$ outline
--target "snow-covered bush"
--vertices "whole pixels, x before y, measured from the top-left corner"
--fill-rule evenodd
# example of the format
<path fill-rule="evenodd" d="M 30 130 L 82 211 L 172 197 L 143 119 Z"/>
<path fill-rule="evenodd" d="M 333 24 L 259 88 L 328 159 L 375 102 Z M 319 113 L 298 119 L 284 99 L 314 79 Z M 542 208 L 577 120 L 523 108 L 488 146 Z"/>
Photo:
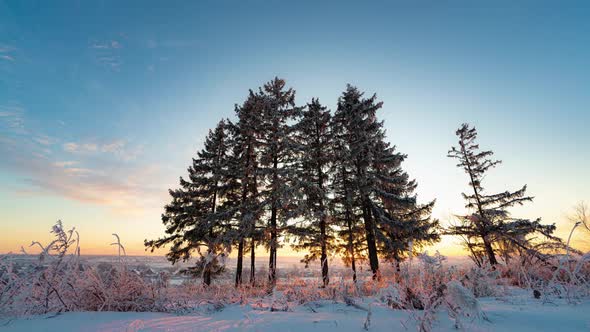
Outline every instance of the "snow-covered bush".
<path fill-rule="evenodd" d="M 156 269 L 147 265 L 130 265 L 120 240 L 114 242 L 122 254 L 111 262 L 92 263 L 80 256 L 78 235 L 74 229 L 66 231 L 59 222 L 51 229 L 55 239 L 47 245 L 33 242 L 42 251 L 38 256 L 21 256 L 17 259 L 10 255 L 0 256 L 0 316 L 15 316 L 70 311 L 160 311 L 181 314 L 196 312 L 209 313 L 221 310 L 228 305 L 247 305 L 256 310 L 269 311 L 291 311 L 302 305 L 313 311 L 327 303 L 339 303 L 367 313 L 366 319 L 359 323 L 359 328 L 371 329 L 372 314 L 378 310 L 405 310 L 421 331 L 433 330 L 437 320 L 444 312 L 454 321 L 457 328 L 467 329 L 471 321 L 485 319 L 477 297 L 503 295 L 505 285 L 514 285 L 529 289 L 532 296 L 535 289 L 545 301 L 561 297 L 573 302 L 590 295 L 590 255 L 547 256 L 544 264 L 532 264 L 536 261 L 515 260 L 508 265 L 497 265 L 495 269 L 489 267 L 449 266 L 442 255 L 424 253 L 413 257 L 399 266 L 382 264 L 379 280 L 372 280 L 370 271 L 359 270 L 358 279 L 355 283 L 346 272 L 333 272 L 330 284 L 324 286 L 319 277 L 313 279 L 307 270 L 295 269 L 280 272 L 278 281 L 271 288 L 261 280 L 256 286 L 244 285 L 235 289 L 231 280 L 221 281 L 206 287 L 198 279 L 189 279 L 183 274 L 181 282 L 171 282 L 171 272 L 178 273 L 179 269 Z"/>
<path fill-rule="evenodd" d="M 499 279 L 500 272 L 489 265 L 483 265 L 482 267 L 476 266 L 471 267 L 464 275 L 461 281 L 465 287 L 466 287 L 477 297 L 481 297 L 496 296 L 500 294 L 498 277 Z"/>
<path fill-rule="evenodd" d="M 167 276 L 161 275 L 153 281 L 143 278 L 137 273 L 128 269 L 120 256 L 118 265 L 102 264 L 94 266 L 80 258 L 79 236 L 74 228 L 66 231 L 59 220 L 52 228 L 51 232 L 55 239 L 46 245 L 34 241 L 31 246 L 40 247 L 40 252 L 34 262 L 17 270 L 7 255 L 0 261 L 0 314 L 14 316 L 70 311 L 163 311 L 167 309 Z"/>
<path fill-rule="evenodd" d="M 457 281 L 451 281 L 446 284 L 445 303 L 450 316 L 455 319 L 456 326 L 460 328 L 461 324 L 460 319 L 464 317 L 474 319 L 481 319 L 486 318 L 484 314 L 475 295 L 470 290 L 466 288 Z"/>

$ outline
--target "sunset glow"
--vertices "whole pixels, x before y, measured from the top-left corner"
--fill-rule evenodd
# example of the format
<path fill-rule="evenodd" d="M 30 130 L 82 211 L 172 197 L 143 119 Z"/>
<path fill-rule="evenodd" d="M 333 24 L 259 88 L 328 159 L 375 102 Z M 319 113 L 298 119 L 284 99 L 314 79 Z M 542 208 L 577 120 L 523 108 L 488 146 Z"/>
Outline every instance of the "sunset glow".
<path fill-rule="evenodd" d="M 417 191 L 421 202 L 437 199 L 433 214 L 446 225 L 457 214 L 466 213 L 460 192 L 469 192 L 467 177 L 445 154 L 456 141 L 454 130 L 465 121 L 478 127 L 482 148 L 494 150 L 503 163 L 486 178 L 491 192 L 526 185 L 535 202 L 513 210 L 515 215 L 558 224 L 558 235 L 566 238 L 573 224 L 566 217 L 577 202 L 590 200 L 590 177 L 588 173 L 590 133 L 587 129 L 590 118 L 589 13 L 576 10 L 565 16 L 548 8 L 520 8 L 507 2 L 492 8 L 459 7 L 442 10 L 436 2 L 423 9 L 409 5 L 392 7 L 385 2 L 360 9 L 341 4 L 336 15 L 332 5 L 314 2 L 313 9 L 291 8 L 286 2 L 276 4 L 285 15 L 275 16 L 263 2 L 237 2 L 229 9 L 224 4 L 195 2 L 176 7 L 121 4 L 88 2 L 74 6 L 13 1 L 0 3 L 0 214 L 0 253 L 18 252 L 33 240 L 48 240 L 50 226 L 58 219 L 80 231 L 83 254 L 115 254 L 112 232 L 120 235 L 129 255 L 145 255 L 143 241 L 163 234 L 160 216 L 169 200 L 168 188 L 176 188 L 207 133 L 222 116 L 234 119 L 234 104 L 242 102 L 250 90 L 279 75 L 297 90 L 296 103 L 301 106 L 316 96 L 333 111 L 345 83 L 352 83 L 385 102 L 379 118 L 385 121 L 388 140 L 409 157 L 403 167 L 419 184 Z M 459 239 L 446 237 L 429 251 L 437 250 L 446 255 L 463 255 Z M 573 244 L 582 250 L 590 247 L 576 233 Z M 278 256 L 303 256 L 286 247 Z"/>

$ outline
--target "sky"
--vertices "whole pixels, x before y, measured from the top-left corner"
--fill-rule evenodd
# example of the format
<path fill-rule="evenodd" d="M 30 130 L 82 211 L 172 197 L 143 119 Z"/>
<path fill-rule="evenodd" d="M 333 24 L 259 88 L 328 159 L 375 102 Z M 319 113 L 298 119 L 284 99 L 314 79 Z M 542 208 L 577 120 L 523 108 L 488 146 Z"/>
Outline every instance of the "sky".
<path fill-rule="evenodd" d="M 460 192 L 469 191 L 467 177 L 445 154 L 457 142 L 454 133 L 461 123 L 469 122 L 478 128 L 481 148 L 490 149 L 504 162 L 484 179 L 489 192 L 519 189 L 525 183 L 535 202 L 513 210 L 514 217 L 541 218 L 547 223 L 557 223 L 559 236 L 567 236 L 572 224 L 565 218 L 579 200 L 590 202 L 589 150 L 590 136 L 590 4 L 584 2 L 501 1 L 484 4 L 467 1 L 367 2 L 208 1 L 164 2 L 140 1 L 0 1 L 0 253 L 18 252 L 35 240 L 48 242 L 50 227 L 59 219 L 80 232 L 83 254 L 115 254 L 112 232 L 119 234 L 129 254 L 145 254 L 142 241 L 164 235 L 160 217 L 168 198 L 167 188 L 176 188 L 207 133 L 222 117 L 234 118 L 234 105 L 243 101 L 248 93 L 278 75 L 297 91 L 296 102 L 301 106 L 315 97 L 333 110 L 347 82 L 370 94 L 375 93 L 385 105 L 378 116 L 385 121 L 388 140 L 409 157 L 403 167 L 419 183 L 418 194 L 421 202 L 437 199 L 434 215 L 446 224 L 457 214 L 466 213 Z M 433 249 L 448 255 L 461 255 L 459 240 L 447 237 Z M 579 233 L 574 238 L 580 246 L 590 247 Z M 281 255 L 304 255 L 283 249 Z"/>

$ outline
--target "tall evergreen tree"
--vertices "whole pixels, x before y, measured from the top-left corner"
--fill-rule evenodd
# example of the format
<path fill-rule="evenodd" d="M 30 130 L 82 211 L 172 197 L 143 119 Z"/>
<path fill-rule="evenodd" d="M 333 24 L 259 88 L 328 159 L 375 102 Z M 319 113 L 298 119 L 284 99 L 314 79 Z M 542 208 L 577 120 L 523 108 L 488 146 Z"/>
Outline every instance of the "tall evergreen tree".
<path fill-rule="evenodd" d="M 227 122 L 223 119 L 212 132 L 210 131 L 204 143 L 204 147 L 188 169 L 188 180 L 180 178 L 180 188 L 173 190 L 168 190 L 173 199 L 166 207 L 161 219 L 166 227 L 166 236 L 157 240 L 145 241 L 145 246 L 153 250 L 168 244 L 172 244 L 166 256 L 173 264 L 181 259 L 185 261 L 189 259 L 195 250 L 199 255 L 199 260 L 193 272 L 202 273 L 204 284 L 210 285 L 212 274 L 221 270 L 218 257 L 228 251 L 231 244 L 225 234 L 230 231 L 227 215 L 218 210 L 221 201 L 229 188 L 225 177 L 229 159 L 228 134 Z"/>
<path fill-rule="evenodd" d="M 355 199 L 353 206 L 358 206 L 361 212 L 364 225 L 364 230 L 370 267 L 373 273 L 373 278 L 377 278 L 379 267 L 375 234 L 375 222 L 373 215 L 371 196 L 373 184 L 373 178 L 369 172 L 372 162 L 376 135 L 380 134 L 380 126 L 376 119 L 375 112 L 382 107 L 382 103 L 376 101 L 376 95 L 368 99 L 362 99 L 363 94 L 356 88 L 348 85 L 346 90 L 339 99 L 335 116 L 335 123 L 339 123 L 341 132 L 337 134 L 345 141 L 338 146 L 345 149 L 336 153 L 346 153 L 346 160 L 342 161 L 350 173 L 353 192 L 349 194 Z"/>
<path fill-rule="evenodd" d="M 365 233 L 361 223 L 361 219 L 358 195 L 353 183 L 354 173 L 348 144 L 351 134 L 347 129 L 347 125 L 348 119 L 343 112 L 337 112 L 332 118 L 330 124 L 332 139 L 332 144 L 331 142 L 333 161 L 330 172 L 333 176 L 331 184 L 332 199 L 330 200 L 330 204 L 331 217 L 338 230 L 338 251 L 342 254 L 344 263 L 352 268 L 352 278 L 356 283 L 357 275 L 357 265 L 366 259 L 365 253 L 366 247 Z"/>
<path fill-rule="evenodd" d="M 349 176 L 352 192 L 348 193 L 352 209 L 358 208 L 362 216 L 368 260 L 374 278 L 378 278 L 379 266 L 379 247 L 383 253 L 397 252 L 398 260 L 400 252 L 407 249 L 407 242 L 414 240 L 421 243 L 437 240 L 435 229 L 437 221 L 431 221 L 429 213 L 433 203 L 422 206 L 416 205 L 416 197 L 412 195 L 416 183 L 409 181 L 407 175 L 400 166 L 405 156 L 395 151 L 395 148 L 385 141 L 385 132 L 382 121 L 378 121 L 376 113 L 382 106 L 382 102 L 377 102 L 376 95 L 367 98 L 355 87 L 348 85 L 346 90 L 340 98 L 335 116 L 335 139 L 343 141 L 336 145 L 336 154 L 344 158 L 340 176 Z M 399 241 L 406 244 L 400 245 Z"/>
<path fill-rule="evenodd" d="M 263 99 L 251 90 L 247 99 L 241 106 L 236 106 L 235 110 L 238 121 L 231 125 L 234 139 L 234 159 L 231 164 L 232 168 L 231 172 L 238 180 L 240 184 L 238 222 L 236 239 L 238 248 L 235 284 L 238 286 L 242 284 L 243 257 L 248 243 L 250 248 L 250 283 L 255 285 L 255 249 L 261 237 L 257 224 L 262 213 L 259 189 L 259 163 L 260 137 L 262 133 L 261 122 L 262 124 Z"/>
<path fill-rule="evenodd" d="M 495 194 L 486 194 L 482 182 L 488 170 L 502 162 L 491 158 L 493 151 L 481 151 L 476 141 L 477 137 L 477 130 L 464 123 L 456 132 L 459 139 L 458 147 L 454 147 L 448 152 L 448 156 L 459 161 L 457 166 L 463 169 L 469 177 L 469 184 L 473 192 L 472 194 L 463 193 L 463 197 L 467 202 L 466 207 L 471 214 L 459 217 L 460 224 L 450 227 L 450 234 L 462 236 L 465 240 L 472 257 L 478 265 L 482 264 L 485 256 L 492 265 L 498 264 L 496 254 L 500 246 L 504 247 L 508 244 L 540 257 L 542 256 L 532 248 L 529 237 L 532 233 L 540 233 L 552 241 L 561 242 L 551 234 L 555 231 L 555 225 L 542 225 L 539 219 L 533 220 L 512 218 L 507 208 L 533 201 L 533 197 L 526 196 L 526 185 L 514 192 L 507 191 Z"/>
<path fill-rule="evenodd" d="M 271 285 L 275 284 L 276 278 L 278 239 L 280 235 L 280 230 L 286 223 L 293 213 L 293 200 L 294 160 L 295 156 L 292 139 L 292 126 L 291 122 L 296 116 L 300 109 L 295 107 L 295 91 L 291 88 L 285 90 L 285 81 L 276 77 L 275 79 L 265 84 L 259 93 L 264 103 L 261 132 L 261 150 L 260 169 L 266 185 L 261 193 L 270 215 L 267 227 L 269 238 L 268 246 L 269 250 L 269 263 L 268 280 Z"/>
<path fill-rule="evenodd" d="M 377 219 L 376 226 L 377 241 L 380 255 L 387 260 L 393 261 L 399 271 L 399 263 L 412 251 L 416 251 L 426 245 L 434 243 L 440 239 L 439 231 L 439 220 L 430 218 L 435 202 L 433 201 L 423 205 L 417 203 L 417 196 L 415 192 L 417 185 L 416 180 L 410 180 L 408 174 L 402 169 L 401 164 L 408 156 L 395 151 L 395 147 L 381 139 L 377 142 L 374 156 L 373 169 L 379 174 L 375 183 L 376 189 L 379 194 L 377 196 L 381 204 L 374 205 L 375 215 Z"/>
<path fill-rule="evenodd" d="M 303 112 L 300 120 L 295 126 L 294 135 L 299 157 L 297 162 L 296 177 L 304 195 L 299 207 L 303 213 L 303 224 L 291 228 L 291 232 L 298 237 L 298 243 L 293 247 L 297 250 L 310 250 L 302 261 L 307 264 L 319 258 L 321 267 L 323 285 L 326 286 L 329 282 L 328 251 L 332 250 L 334 239 L 333 230 L 328 220 L 329 213 L 328 209 L 329 177 L 330 164 L 332 157 L 330 147 L 332 141 L 329 124 L 331 116 L 326 107 L 321 105 L 318 99 L 312 99 Z"/>

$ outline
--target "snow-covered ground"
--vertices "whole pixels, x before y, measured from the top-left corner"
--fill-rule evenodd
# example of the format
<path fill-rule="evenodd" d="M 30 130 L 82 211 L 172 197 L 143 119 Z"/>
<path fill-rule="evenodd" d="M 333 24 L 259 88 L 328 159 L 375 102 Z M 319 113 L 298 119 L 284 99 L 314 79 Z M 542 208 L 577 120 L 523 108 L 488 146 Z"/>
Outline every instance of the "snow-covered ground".
<path fill-rule="evenodd" d="M 357 307 L 329 301 L 322 301 L 294 307 L 285 312 L 264 310 L 248 305 L 230 305 L 220 310 L 209 313 L 196 313 L 184 315 L 157 313 L 111 312 L 70 312 L 57 315 L 36 316 L 8 321 L 0 321 L 0 331 L 172 331 L 272 331 L 289 332 L 323 331 L 352 332 L 364 331 L 366 326 L 369 331 L 417 331 L 417 311 L 393 310 L 383 304 L 366 300 Z M 480 303 L 487 319 L 462 319 L 463 329 L 469 331 L 529 331 L 533 332 L 550 331 L 590 331 L 590 300 L 574 305 L 559 302 L 548 304 L 537 300 L 514 296 L 500 298 L 479 298 Z M 453 320 L 442 310 L 433 326 L 433 331 L 457 331 Z M 361 308 L 370 308 L 371 314 L 367 322 L 368 312 Z"/>
<path fill-rule="evenodd" d="M 295 264 L 281 268 L 277 282 L 271 289 L 264 285 L 264 269 L 257 274 L 259 285 L 234 288 L 232 270 L 219 275 L 209 287 L 202 286 L 200 279 L 193 280 L 164 264 L 140 258 L 113 263 L 97 257 L 88 258 L 73 256 L 63 259 L 34 261 L 27 256 L 6 256 L 2 262 L 4 277 L 0 290 L 0 331 L 277 331 L 281 332 L 334 331 L 533 331 L 590 331 L 590 273 L 583 258 L 571 270 L 567 264 L 559 271 L 543 265 L 492 268 L 466 265 L 446 265 L 446 259 L 438 254 L 431 256 L 425 253 L 402 265 L 399 272 L 392 266 L 382 266 L 380 280 L 372 280 L 370 271 L 359 270 L 357 283 L 352 283 L 349 268 L 332 266 L 329 287 L 320 287 L 319 266 L 303 269 Z M 395 308 L 426 308 L 408 310 Z"/>

